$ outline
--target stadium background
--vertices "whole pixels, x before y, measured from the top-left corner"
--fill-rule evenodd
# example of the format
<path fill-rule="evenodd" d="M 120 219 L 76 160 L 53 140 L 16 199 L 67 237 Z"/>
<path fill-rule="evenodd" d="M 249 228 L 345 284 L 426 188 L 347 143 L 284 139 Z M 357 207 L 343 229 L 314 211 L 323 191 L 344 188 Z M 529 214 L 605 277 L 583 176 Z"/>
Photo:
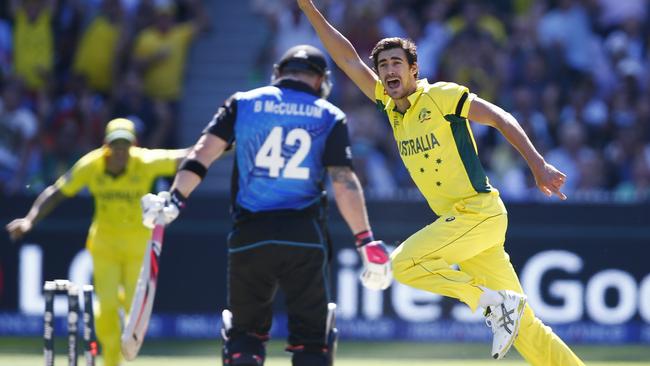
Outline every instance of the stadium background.
<path fill-rule="evenodd" d="M 534 308 L 569 344 L 639 346 L 646 352 L 627 352 L 627 359 L 650 362 L 650 271 L 647 263 L 650 241 L 650 66 L 648 54 L 650 4 L 645 0 L 472 1 L 320 0 L 319 4 L 362 53 L 383 36 L 407 36 L 418 42 L 421 77 L 455 81 L 512 112 L 547 159 L 569 175 L 568 202 L 560 204 L 537 193 L 523 160 L 493 130 L 478 128 L 474 131 L 484 164 L 493 183 L 500 189 L 511 214 L 507 246 Z M 9 1 L 0 4 L 0 191 L 0 222 L 25 214 L 36 194 L 86 152 L 101 143 L 103 124 L 113 116 L 128 116 L 139 123 L 140 144 L 149 147 L 190 146 L 218 106 L 232 92 L 266 84 L 272 63 L 288 46 L 298 43 L 320 44 L 292 1 L 270 0 L 232 1 L 100 0 L 22 0 L 40 16 L 51 14 L 42 31 L 26 39 Z M 149 338 L 156 340 L 217 340 L 219 315 L 224 303 L 224 242 L 229 226 L 227 195 L 232 156 L 217 162 L 180 219 L 170 228 L 163 255 L 160 288 Z M 490 335 L 477 314 L 470 314 L 457 304 L 398 285 L 382 294 L 364 291 L 354 279 L 361 266 L 351 248 L 352 236 L 332 208 L 331 232 L 338 252 L 333 259 L 332 279 L 335 283 L 342 337 L 347 341 L 446 343 L 470 347 L 475 342 L 486 348 Z M 0 237 L 0 350 L 32 352 L 39 348 L 15 346 L 38 338 L 42 330 L 42 280 L 65 276 L 84 283 L 90 280 L 89 259 L 82 249 L 93 203 L 83 195 L 61 206 L 21 243 L 11 244 L 6 235 Z M 369 198 L 369 214 L 378 237 L 394 245 L 434 219 L 402 166 L 383 117 L 335 67 L 333 101 L 348 113 L 355 163 Z M 191 46 L 163 51 L 186 56 L 180 94 L 156 94 L 150 68 L 137 51 L 140 34 L 159 22 L 181 27 L 191 24 L 198 32 Z M 27 71 L 23 60 L 49 59 L 37 74 Z M 277 340 L 286 334 L 281 312 L 273 332 Z M 434 348 L 417 356 L 428 360 L 447 353 Z M 95 73 L 105 64 L 114 65 L 107 81 Z M 587 356 L 589 360 L 612 359 L 597 352 Z"/>

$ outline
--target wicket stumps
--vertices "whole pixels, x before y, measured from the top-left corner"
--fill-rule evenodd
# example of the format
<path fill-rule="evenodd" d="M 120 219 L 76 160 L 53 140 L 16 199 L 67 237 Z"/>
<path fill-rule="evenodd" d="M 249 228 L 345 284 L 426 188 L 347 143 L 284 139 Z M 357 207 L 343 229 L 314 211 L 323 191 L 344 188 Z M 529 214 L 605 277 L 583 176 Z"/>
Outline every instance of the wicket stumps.
<path fill-rule="evenodd" d="M 54 299 L 57 294 L 67 294 L 68 306 L 67 326 L 68 330 L 68 366 L 77 366 L 78 350 L 78 335 L 79 331 L 78 324 L 80 312 L 79 301 L 79 289 L 77 285 L 67 280 L 55 280 L 53 281 L 46 281 L 43 288 L 45 300 L 44 325 L 44 354 L 46 366 L 53 366 L 55 357 L 54 350 Z M 82 288 L 84 301 L 83 326 L 82 332 L 85 345 L 84 350 L 86 366 L 94 366 L 97 353 L 97 343 L 94 332 L 93 295 L 93 286 L 86 285 Z"/>

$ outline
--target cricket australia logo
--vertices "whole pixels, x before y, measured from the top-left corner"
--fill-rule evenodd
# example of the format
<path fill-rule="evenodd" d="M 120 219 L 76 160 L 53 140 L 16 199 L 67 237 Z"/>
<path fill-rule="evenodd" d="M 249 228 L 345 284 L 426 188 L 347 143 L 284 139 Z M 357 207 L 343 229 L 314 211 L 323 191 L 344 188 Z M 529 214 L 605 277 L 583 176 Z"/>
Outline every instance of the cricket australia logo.
<path fill-rule="evenodd" d="M 418 119 L 420 123 L 422 123 L 431 119 L 431 111 L 425 108 L 424 108 L 422 109 L 421 109 L 418 115 Z"/>

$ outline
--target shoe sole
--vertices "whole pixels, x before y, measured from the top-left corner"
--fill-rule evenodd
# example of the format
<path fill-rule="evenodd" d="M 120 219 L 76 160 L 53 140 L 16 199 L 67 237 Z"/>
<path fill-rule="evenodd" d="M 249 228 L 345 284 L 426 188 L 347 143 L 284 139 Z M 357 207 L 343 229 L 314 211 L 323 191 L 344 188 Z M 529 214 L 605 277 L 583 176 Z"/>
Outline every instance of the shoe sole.
<path fill-rule="evenodd" d="M 510 340 L 501 352 L 493 355 L 493 359 L 499 360 L 503 358 L 507 353 L 511 347 L 518 336 L 518 334 L 521 322 L 521 318 L 527 302 L 527 300 L 524 296 L 520 301 L 517 307 L 518 311 L 518 321 L 515 323 L 513 332 L 514 336 Z"/>

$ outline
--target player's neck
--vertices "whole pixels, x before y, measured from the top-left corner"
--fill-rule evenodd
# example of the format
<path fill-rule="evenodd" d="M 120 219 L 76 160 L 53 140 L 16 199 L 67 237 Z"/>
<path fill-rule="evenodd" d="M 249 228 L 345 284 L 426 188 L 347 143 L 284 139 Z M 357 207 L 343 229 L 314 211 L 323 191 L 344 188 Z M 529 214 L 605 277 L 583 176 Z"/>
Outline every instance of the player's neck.
<path fill-rule="evenodd" d="M 399 112 L 403 114 L 410 108 L 411 104 L 408 98 L 408 96 L 404 96 L 403 98 L 397 99 L 394 100 L 395 104 L 395 109 Z"/>
<path fill-rule="evenodd" d="M 394 99 L 395 107 L 397 111 L 403 114 L 411 107 L 411 103 L 409 99 L 408 98 L 409 96 L 416 92 L 417 88 L 414 83 L 403 96 L 403 97 L 396 99 Z"/>
<path fill-rule="evenodd" d="M 109 157 L 106 159 L 105 172 L 108 174 L 114 177 L 116 177 L 122 174 L 126 171 L 126 164 L 120 163 Z"/>

